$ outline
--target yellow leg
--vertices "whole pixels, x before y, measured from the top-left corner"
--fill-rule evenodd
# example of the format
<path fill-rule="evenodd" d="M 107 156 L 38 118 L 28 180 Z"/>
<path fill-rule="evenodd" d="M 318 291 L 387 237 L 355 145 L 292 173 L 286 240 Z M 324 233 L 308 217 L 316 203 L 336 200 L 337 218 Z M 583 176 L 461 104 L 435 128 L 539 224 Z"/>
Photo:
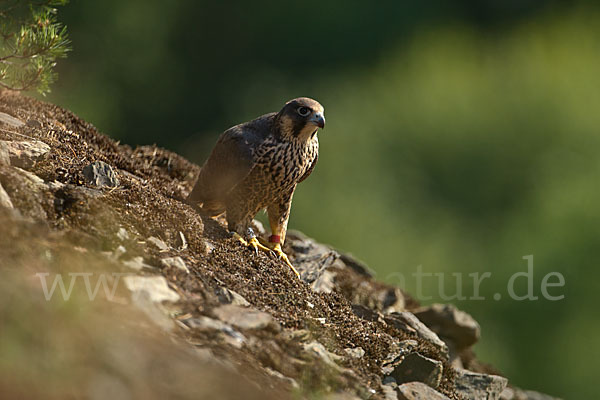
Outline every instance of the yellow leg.
<path fill-rule="evenodd" d="M 271 252 L 271 249 L 261 244 L 256 237 L 252 237 L 249 241 L 247 241 L 241 236 L 237 233 L 233 233 L 233 237 L 239 241 L 245 246 L 250 248 L 254 250 L 255 254 L 258 254 L 258 251 L 261 250 L 267 252 Z"/>
<path fill-rule="evenodd" d="M 281 245 L 285 240 L 292 197 L 295 186 L 290 191 L 285 198 L 278 202 L 270 205 L 267 209 L 272 235 L 269 239 L 269 243 L 267 244 L 276 255 L 287 264 L 287 265 L 299 279 L 300 275 L 290 261 L 286 254 L 282 250 Z"/>
<path fill-rule="evenodd" d="M 300 275 L 293 265 L 292 264 L 286 254 L 282 251 L 281 244 L 279 243 L 270 243 L 271 250 L 282 260 L 288 265 L 299 279 L 300 279 Z"/>
<path fill-rule="evenodd" d="M 300 278 L 300 274 L 298 272 L 292 264 L 286 254 L 282 251 L 280 243 L 270 243 L 266 242 L 262 239 L 258 239 L 255 237 L 253 237 L 248 241 L 241 236 L 237 233 L 233 233 L 233 237 L 245 246 L 254 250 L 257 255 L 259 250 L 264 251 L 270 253 L 274 253 L 277 257 L 285 262 L 291 269 L 298 278 Z M 261 243 L 265 243 L 264 245 Z"/>

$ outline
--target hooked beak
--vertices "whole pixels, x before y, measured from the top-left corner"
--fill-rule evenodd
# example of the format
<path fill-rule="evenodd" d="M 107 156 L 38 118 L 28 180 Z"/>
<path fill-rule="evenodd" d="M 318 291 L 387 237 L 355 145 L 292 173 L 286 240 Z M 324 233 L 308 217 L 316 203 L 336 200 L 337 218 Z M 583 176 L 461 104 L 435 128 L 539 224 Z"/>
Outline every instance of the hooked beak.
<path fill-rule="evenodd" d="M 309 121 L 320 128 L 324 128 L 325 124 L 325 119 L 322 113 L 315 113 Z"/>

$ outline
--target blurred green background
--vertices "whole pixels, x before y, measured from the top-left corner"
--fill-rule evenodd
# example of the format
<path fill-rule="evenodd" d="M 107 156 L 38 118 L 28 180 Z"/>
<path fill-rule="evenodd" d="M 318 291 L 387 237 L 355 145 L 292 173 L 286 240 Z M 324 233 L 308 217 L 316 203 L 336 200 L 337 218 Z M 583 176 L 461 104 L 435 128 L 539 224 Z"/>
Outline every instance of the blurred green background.
<path fill-rule="evenodd" d="M 475 349 L 480 358 L 498 367 L 516 385 L 574 399 L 597 398 L 597 361 L 600 357 L 596 292 L 600 275 L 597 258 L 600 241 L 600 14 L 593 2 L 523 1 L 379 1 L 228 2 L 135 0 L 73 1 L 58 13 L 68 27 L 74 50 L 59 66 L 60 77 L 49 98 L 91 122 L 111 136 L 127 144 L 159 144 L 201 164 L 222 130 L 267 112 L 278 110 L 286 100 L 300 95 L 317 98 L 326 108 L 327 128 L 320 133 L 321 155 L 315 173 L 297 190 L 290 226 L 362 258 L 384 279 L 417 293 L 416 280 L 410 276 L 421 265 L 424 272 L 445 273 L 444 293 L 432 277 L 424 280 L 425 303 L 450 301 L 473 315 L 482 324 L 482 339 Z M 507 296 L 508 277 L 528 266 L 522 256 L 534 254 L 534 289 L 539 301 L 515 301 Z M 473 296 L 471 272 L 492 272 L 479 289 L 484 300 L 446 300 L 441 296 L 457 293 L 453 272 L 463 272 L 462 293 Z M 546 272 L 561 271 L 567 284 L 550 290 L 551 295 L 566 295 L 562 301 L 543 300 L 539 287 Z M 516 292 L 526 292 L 525 280 L 519 278 Z"/>

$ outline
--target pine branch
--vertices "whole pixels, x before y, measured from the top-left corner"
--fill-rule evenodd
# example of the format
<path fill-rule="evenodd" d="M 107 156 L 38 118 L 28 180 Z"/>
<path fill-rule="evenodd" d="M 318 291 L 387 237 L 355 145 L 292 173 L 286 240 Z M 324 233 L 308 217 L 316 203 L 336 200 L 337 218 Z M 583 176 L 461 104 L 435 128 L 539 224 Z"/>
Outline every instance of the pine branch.
<path fill-rule="evenodd" d="M 0 15 L 2 19 L 0 27 L 0 87 L 19 91 L 35 89 L 42 94 L 48 94 L 50 85 L 57 77 L 54 69 L 57 59 L 66 57 L 70 47 L 66 27 L 58 22 L 56 18 L 56 9 L 52 7 L 66 4 L 68 0 L 25 1 L 0 0 Z"/>

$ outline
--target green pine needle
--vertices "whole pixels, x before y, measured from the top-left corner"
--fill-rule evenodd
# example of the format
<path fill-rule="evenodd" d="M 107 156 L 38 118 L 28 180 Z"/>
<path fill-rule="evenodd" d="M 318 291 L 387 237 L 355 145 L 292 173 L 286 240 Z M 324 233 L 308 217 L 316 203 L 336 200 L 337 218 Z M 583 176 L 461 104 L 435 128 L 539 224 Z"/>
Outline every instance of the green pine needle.
<path fill-rule="evenodd" d="M 57 75 L 54 69 L 57 59 L 65 58 L 70 50 L 70 42 L 67 35 L 66 27 L 57 21 L 55 6 L 65 5 L 69 0 L 24 1 L 0 0 L 0 87 L 12 90 L 22 91 L 34 89 L 44 95 L 50 92 L 50 85 L 57 80 Z"/>

